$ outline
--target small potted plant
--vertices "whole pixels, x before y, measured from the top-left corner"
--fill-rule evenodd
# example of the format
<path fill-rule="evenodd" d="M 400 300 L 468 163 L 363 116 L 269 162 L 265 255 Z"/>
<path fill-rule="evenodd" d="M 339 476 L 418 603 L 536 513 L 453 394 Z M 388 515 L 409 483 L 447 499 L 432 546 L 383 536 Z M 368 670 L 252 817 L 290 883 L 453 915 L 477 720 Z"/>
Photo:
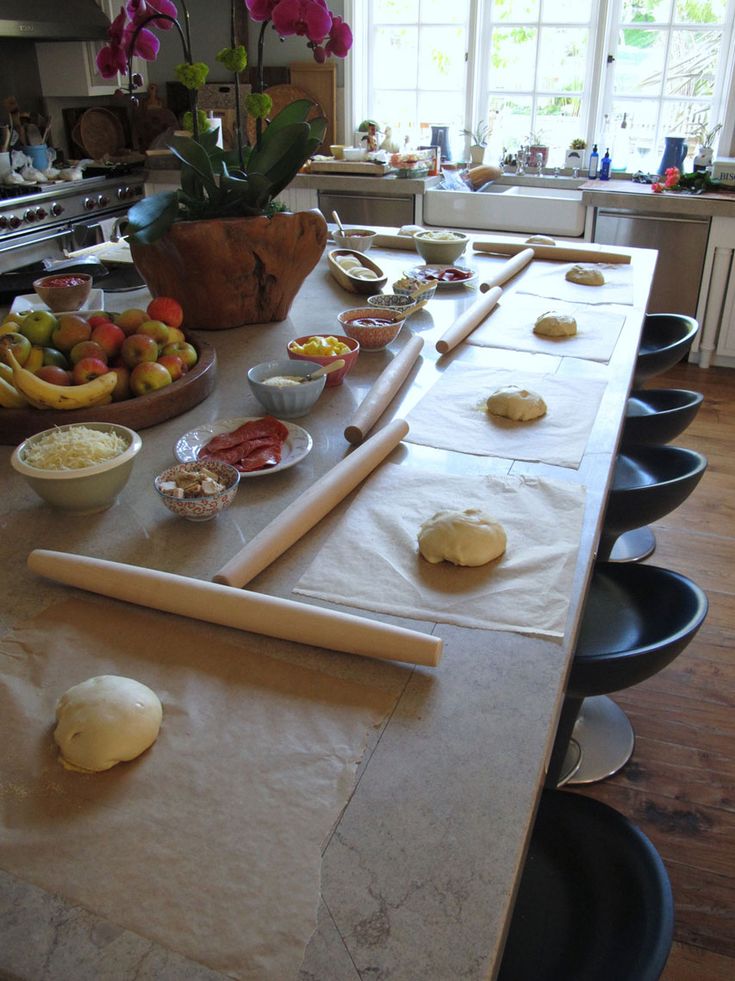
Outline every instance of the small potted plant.
<path fill-rule="evenodd" d="M 537 167 L 540 161 L 542 169 L 547 166 L 549 150 L 548 145 L 543 142 L 542 133 L 531 131 L 528 136 L 529 167 Z"/>
<path fill-rule="evenodd" d="M 470 162 L 472 166 L 480 165 L 484 162 L 484 158 L 487 145 L 490 128 L 487 122 L 482 119 L 474 130 L 463 129 L 461 134 L 470 140 Z"/>
<path fill-rule="evenodd" d="M 700 123 L 696 128 L 694 133 L 695 137 L 699 144 L 697 152 L 693 160 L 693 170 L 698 172 L 705 171 L 712 166 L 714 150 L 714 141 L 717 134 L 722 128 L 721 122 L 709 130 L 706 123 Z"/>
<path fill-rule="evenodd" d="M 565 167 L 573 169 L 583 169 L 586 165 L 586 155 L 587 141 L 581 138 L 576 138 L 571 141 L 570 145 L 565 154 Z"/>

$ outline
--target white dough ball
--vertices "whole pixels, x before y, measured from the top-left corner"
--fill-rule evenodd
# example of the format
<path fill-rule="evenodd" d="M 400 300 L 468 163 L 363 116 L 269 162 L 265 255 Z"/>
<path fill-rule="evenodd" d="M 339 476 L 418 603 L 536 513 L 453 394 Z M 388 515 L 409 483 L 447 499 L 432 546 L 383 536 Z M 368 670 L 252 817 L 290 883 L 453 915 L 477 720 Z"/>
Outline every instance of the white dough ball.
<path fill-rule="evenodd" d="M 476 507 L 463 510 L 449 510 L 439 511 L 421 525 L 418 535 L 419 550 L 426 560 L 434 564 L 445 561 L 462 566 L 480 566 L 492 561 L 504 553 L 507 541 L 506 534 L 501 524 Z"/>
<path fill-rule="evenodd" d="M 542 396 L 535 392 L 511 385 L 499 389 L 489 396 L 486 403 L 488 411 L 494 415 L 504 417 L 516 421 L 529 421 L 543 416 L 548 409 Z"/>
<path fill-rule="evenodd" d="M 538 317 L 535 322 L 533 332 L 539 335 L 553 337 L 559 337 L 572 336 L 577 333 L 577 322 L 573 316 L 552 311 L 547 311 Z"/>
<path fill-rule="evenodd" d="M 573 265 L 567 272 L 565 277 L 568 281 L 582 285 L 593 286 L 602 286 L 605 282 L 605 278 L 601 270 L 593 266 Z"/>
<path fill-rule="evenodd" d="M 56 711 L 57 726 L 53 736 L 60 749 L 60 760 L 67 769 L 94 772 L 106 770 L 120 762 L 132 760 L 151 746 L 158 736 L 162 719 L 162 706 L 158 697 L 148 686 L 129 678 L 112 675 L 104 675 L 91 678 L 67 690 L 58 701 Z"/>
<path fill-rule="evenodd" d="M 554 239 L 548 236 L 539 234 L 535 234 L 525 240 L 525 244 L 535 244 L 551 246 L 556 246 L 556 243 Z"/>

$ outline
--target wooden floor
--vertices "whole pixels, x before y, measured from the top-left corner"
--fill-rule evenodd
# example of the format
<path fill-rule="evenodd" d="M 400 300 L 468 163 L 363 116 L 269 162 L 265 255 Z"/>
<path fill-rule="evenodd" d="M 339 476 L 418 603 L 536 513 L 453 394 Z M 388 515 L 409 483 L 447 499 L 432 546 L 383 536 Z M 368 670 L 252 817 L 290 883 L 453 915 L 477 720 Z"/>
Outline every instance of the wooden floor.
<path fill-rule="evenodd" d="M 675 443 L 704 453 L 709 466 L 697 489 L 682 506 L 654 526 L 658 546 L 648 562 L 684 573 L 706 590 L 710 604 L 707 620 L 689 647 L 666 669 L 644 683 L 612 695 L 626 712 L 637 734 L 634 756 L 618 775 L 580 790 L 609 804 L 633 820 L 653 842 L 664 861 L 671 880 L 676 908 L 675 944 L 663 977 L 664 981 L 732 981 L 735 977 L 735 370 L 719 368 L 704 370 L 683 362 L 668 373 L 651 380 L 647 387 L 680 387 L 702 392 L 706 398 L 694 422 Z"/>

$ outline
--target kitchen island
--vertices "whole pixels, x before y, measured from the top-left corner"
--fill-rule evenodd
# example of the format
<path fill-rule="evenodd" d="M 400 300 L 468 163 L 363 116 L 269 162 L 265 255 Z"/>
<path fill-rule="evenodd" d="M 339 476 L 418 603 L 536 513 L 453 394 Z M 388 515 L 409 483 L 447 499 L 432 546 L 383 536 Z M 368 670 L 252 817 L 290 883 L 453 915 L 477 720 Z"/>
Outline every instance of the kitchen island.
<path fill-rule="evenodd" d="M 314 449 L 297 467 L 243 483 L 232 509 L 212 523 L 191 526 L 170 517 L 153 494 L 152 477 L 172 462 L 172 445 L 181 434 L 209 420 L 262 414 L 246 383 L 246 371 L 252 364 L 283 355 L 290 338 L 315 332 L 336 332 L 336 313 L 361 301 L 340 288 L 328 273 L 326 254 L 307 280 L 286 322 L 205 334 L 218 351 L 218 384 L 207 400 L 179 417 L 141 432 L 144 447 L 117 506 L 102 514 L 74 520 L 45 508 L 8 466 L 11 447 L 0 448 L 5 469 L 2 554 L 7 579 L 1 611 L 4 630 L 35 616 L 75 592 L 30 574 L 24 561 L 32 548 L 51 548 L 164 570 L 207 580 L 247 541 L 350 450 L 342 431 L 381 370 L 414 333 L 425 340 L 420 362 L 380 423 L 409 413 L 451 365 L 551 372 L 561 379 L 603 381 L 604 391 L 578 468 L 450 451 L 404 441 L 387 460 L 407 470 L 475 476 L 535 476 L 586 487 L 584 518 L 563 637 L 559 640 L 506 630 L 481 630 L 442 623 L 366 614 L 439 636 L 445 645 L 443 659 L 435 670 L 382 662 L 211 627 L 212 644 L 221 639 L 294 665 L 312 667 L 394 693 L 397 702 L 385 725 L 371 735 L 348 805 L 324 843 L 318 928 L 306 950 L 301 980 L 352 981 L 361 978 L 485 979 L 497 968 L 535 808 L 543 783 L 589 575 L 655 260 L 653 251 L 627 250 L 633 255 L 634 303 L 617 308 L 625 320 L 609 363 L 463 344 L 441 359 L 433 348 L 437 339 L 476 295 L 465 289 L 443 291 L 410 321 L 388 351 L 363 354 L 342 386 L 326 389 L 312 413 L 298 421 L 314 437 Z M 36 886 L 3 872 L 0 876 L 0 973 L 19 978 L 214 979 L 214 972 Z M 354 494 L 250 584 L 256 591 L 286 597 L 347 512 Z M 418 260 L 412 253 L 374 249 L 369 255 L 387 271 L 389 285 Z M 468 255 L 483 280 L 502 264 L 501 258 Z M 141 293 L 110 297 L 114 309 L 142 305 Z M 532 266 L 505 286 L 508 306 Z M 173 636 L 187 625 L 184 619 L 161 614 Z M 93 597 L 101 610 L 122 604 Z"/>

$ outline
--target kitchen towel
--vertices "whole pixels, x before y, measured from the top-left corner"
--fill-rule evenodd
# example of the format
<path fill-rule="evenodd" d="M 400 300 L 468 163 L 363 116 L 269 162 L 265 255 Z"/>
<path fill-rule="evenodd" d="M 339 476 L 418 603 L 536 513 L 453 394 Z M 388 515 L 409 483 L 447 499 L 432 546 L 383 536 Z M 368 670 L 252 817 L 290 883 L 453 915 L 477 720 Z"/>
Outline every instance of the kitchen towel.
<path fill-rule="evenodd" d="M 607 383 L 601 380 L 493 368 L 462 361 L 455 361 L 442 372 L 435 384 L 408 414 L 409 433 L 405 438 L 407 442 L 476 455 L 539 462 L 577 469 L 581 461 Z M 494 416 L 487 412 L 486 399 L 497 389 L 510 385 L 529 389 L 541 395 L 547 404 L 547 414 L 532 421 L 520 422 Z"/>
<path fill-rule="evenodd" d="M 583 518 L 585 491 L 582 485 L 524 476 L 454 476 L 386 464 L 366 483 L 322 549 L 296 585 L 295 592 L 325 600 L 387 614 L 470 627 L 517 632 L 552 638 L 563 636 Z M 459 567 L 447 562 L 432 565 L 418 553 L 417 536 L 421 524 L 440 510 L 472 508 L 482 508 L 502 524 L 507 536 L 507 549 L 500 558 L 481 567 Z"/>
<path fill-rule="evenodd" d="M 315 927 L 320 891 L 321 850 L 348 799 L 370 728 L 380 723 L 393 706 L 406 674 L 390 666 L 380 689 L 338 676 L 342 665 L 319 671 L 264 654 L 275 643 L 250 635 L 231 641 L 224 630 L 121 604 L 70 600 L 15 628 L 0 641 L 0 737 L 4 749 L 0 772 L 0 867 L 211 968 L 248 981 L 280 981 L 297 976 L 305 947 Z M 163 723 L 157 742 L 139 758 L 96 774 L 70 773 L 59 764 L 53 734 L 56 700 L 71 686 L 101 673 L 129 676 L 151 687 L 163 702 Z"/>
<path fill-rule="evenodd" d="M 612 304 L 633 305 L 634 300 L 633 277 L 633 266 L 628 264 L 578 263 L 533 263 L 519 284 L 516 292 L 586 304 Z M 573 265 L 591 266 L 602 271 L 606 282 L 600 286 L 587 286 L 567 281 L 565 275 Z"/>
<path fill-rule="evenodd" d="M 611 358 L 625 320 L 625 315 L 585 304 L 573 303 L 514 293 L 512 300 L 502 300 L 489 316 L 467 339 L 467 343 L 477 346 L 550 354 L 607 363 Z M 577 323 L 577 333 L 570 337 L 551 338 L 535 334 L 533 328 L 537 318 L 550 310 L 573 316 Z"/>

